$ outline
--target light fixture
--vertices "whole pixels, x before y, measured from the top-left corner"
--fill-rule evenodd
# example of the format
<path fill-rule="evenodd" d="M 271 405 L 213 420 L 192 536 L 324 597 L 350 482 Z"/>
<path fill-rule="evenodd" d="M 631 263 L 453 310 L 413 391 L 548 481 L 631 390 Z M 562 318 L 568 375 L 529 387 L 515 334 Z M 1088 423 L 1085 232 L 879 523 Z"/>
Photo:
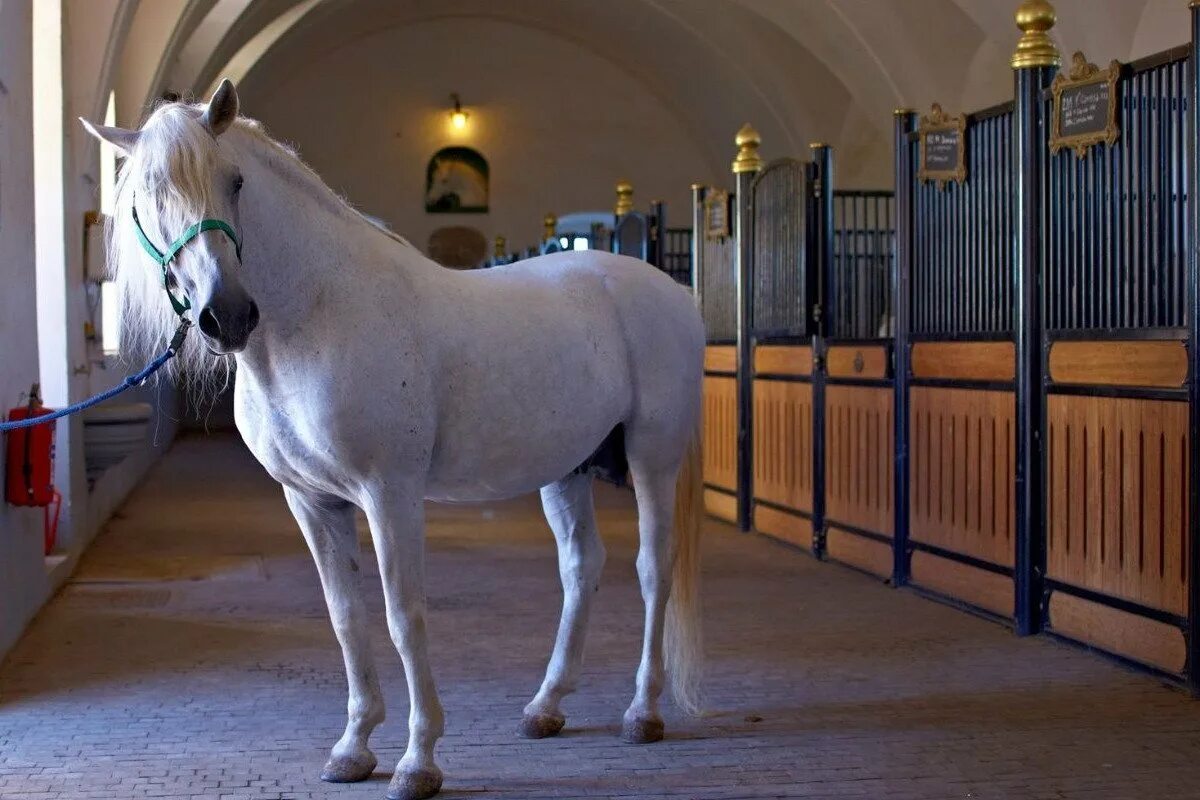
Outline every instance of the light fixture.
<path fill-rule="evenodd" d="M 452 92 L 451 97 L 453 104 L 453 109 L 450 113 L 450 118 L 451 126 L 458 130 L 466 129 L 469 115 L 462 107 L 459 95 Z"/>

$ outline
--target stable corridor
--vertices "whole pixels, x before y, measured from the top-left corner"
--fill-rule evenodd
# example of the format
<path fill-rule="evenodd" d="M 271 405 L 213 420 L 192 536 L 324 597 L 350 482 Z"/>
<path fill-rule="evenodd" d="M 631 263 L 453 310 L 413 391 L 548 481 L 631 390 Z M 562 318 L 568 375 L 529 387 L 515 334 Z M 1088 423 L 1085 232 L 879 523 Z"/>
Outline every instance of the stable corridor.
<path fill-rule="evenodd" d="M 759 537 L 711 521 L 706 534 L 703 594 L 709 658 L 708 717 L 682 720 L 668 705 L 666 742 L 631 746 L 618 740 L 621 714 L 631 694 L 643 619 L 633 566 L 635 542 L 632 495 L 601 485 L 597 501 L 609 558 L 594 618 L 582 690 L 566 702 L 567 728 L 559 738 L 530 743 L 514 735 L 523 705 L 539 685 L 558 618 L 560 598 L 553 540 L 532 497 L 492 506 L 430 506 L 428 568 L 432 658 L 447 714 L 447 734 L 439 748 L 447 798 L 652 797 L 1089 798 L 1194 798 L 1200 795 L 1200 718 L 1195 701 L 1153 679 L 1049 638 L 1015 639 L 1007 629 Z M 346 786 L 323 785 L 316 775 L 345 721 L 342 659 L 328 622 L 314 566 L 278 489 L 232 437 L 180 439 L 101 534 L 72 580 L 38 617 L 0 669 L 0 798 L 381 798 L 405 738 L 405 681 L 383 625 L 381 595 L 367 584 L 389 717 L 372 739 L 381 763 L 372 781 Z"/>

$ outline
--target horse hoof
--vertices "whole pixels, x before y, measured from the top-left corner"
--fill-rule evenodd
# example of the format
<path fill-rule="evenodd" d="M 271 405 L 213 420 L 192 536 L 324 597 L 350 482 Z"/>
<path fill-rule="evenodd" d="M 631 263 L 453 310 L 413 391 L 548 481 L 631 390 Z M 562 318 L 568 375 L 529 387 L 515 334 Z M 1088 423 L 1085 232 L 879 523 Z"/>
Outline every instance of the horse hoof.
<path fill-rule="evenodd" d="M 664 737 L 664 724 L 661 719 L 647 718 L 636 718 L 631 720 L 627 719 L 623 722 L 622 731 L 622 739 L 628 743 L 643 744 L 661 741 Z"/>
<path fill-rule="evenodd" d="M 368 750 L 365 754 L 358 756 L 341 756 L 331 757 L 325 765 L 320 775 L 322 781 L 334 783 L 343 783 L 360 782 L 367 779 L 372 775 L 377 764 L 377 758 Z"/>
<path fill-rule="evenodd" d="M 397 771 L 390 782 L 386 796 L 388 800 L 425 800 L 432 797 L 438 793 L 442 785 L 443 777 L 441 771 L 435 767 L 431 769 L 421 769 L 406 771 Z"/>
<path fill-rule="evenodd" d="M 560 714 L 553 715 L 545 713 L 525 714 L 518 729 L 519 736 L 529 739 L 540 739 L 555 736 L 561 731 L 565 723 L 565 717 Z"/>

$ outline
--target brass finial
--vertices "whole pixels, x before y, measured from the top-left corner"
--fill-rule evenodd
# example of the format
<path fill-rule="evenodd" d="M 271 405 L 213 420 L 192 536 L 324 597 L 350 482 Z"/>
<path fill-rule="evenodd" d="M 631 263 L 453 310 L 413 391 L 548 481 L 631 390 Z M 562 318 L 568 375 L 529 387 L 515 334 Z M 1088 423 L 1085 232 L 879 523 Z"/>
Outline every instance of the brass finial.
<path fill-rule="evenodd" d="M 814 141 L 809 143 L 810 149 L 817 149 L 826 147 L 830 147 L 827 143 L 819 141 Z"/>
<path fill-rule="evenodd" d="M 1057 67 L 1060 63 L 1060 56 L 1049 34 L 1056 21 L 1056 13 L 1049 0 L 1024 0 L 1018 8 L 1015 16 L 1017 27 L 1023 32 L 1011 60 L 1012 69 L 1019 69 L 1043 67 Z"/>
<path fill-rule="evenodd" d="M 501 235 L 496 235 L 494 242 L 494 257 L 499 259 L 504 257 L 506 252 L 506 238 Z"/>
<path fill-rule="evenodd" d="M 543 224 L 544 228 L 543 233 L 543 239 L 545 240 L 553 238 L 556 234 L 557 218 L 553 213 L 547 213 L 543 219 Z"/>
<path fill-rule="evenodd" d="M 756 172 L 762 169 L 764 163 L 758 153 L 758 149 L 761 142 L 760 134 L 747 122 L 735 135 L 735 143 L 738 149 L 735 159 L 732 164 L 732 170 L 734 174 L 749 172 Z"/>
<path fill-rule="evenodd" d="M 614 213 L 618 216 L 630 213 L 633 209 L 633 186 L 628 180 L 622 179 L 616 185 L 616 194 L 617 198 Z"/>
<path fill-rule="evenodd" d="M 905 116 L 910 114 L 915 113 L 915 109 L 903 107 L 898 107 L 893 110 L 894 116 Z"/>

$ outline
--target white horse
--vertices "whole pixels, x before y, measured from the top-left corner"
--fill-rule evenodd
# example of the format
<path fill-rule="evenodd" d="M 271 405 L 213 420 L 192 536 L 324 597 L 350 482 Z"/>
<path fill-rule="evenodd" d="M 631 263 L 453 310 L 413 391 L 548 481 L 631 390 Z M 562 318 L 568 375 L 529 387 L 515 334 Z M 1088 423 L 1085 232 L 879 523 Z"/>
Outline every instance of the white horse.
<path fill-rule="evenodd" d="M 487 187 L 484 177 L 465 163 L 444 158 L 435 159 L 434 169 L 426 196 L 426 205 L 452 211 L 464 208 L 469 209 L 487 207 Z"/>
<path fill-rule="evenodd" d="M 343 650 L 349 688 L 348 723 L 321 775 L 330 782 L 365 780 L 377 766 L 367 738 L 385 716 L 360 591 L 356 506 L 368 517 L 383 584 L 389 630 L 403 661 L 410 696 L 409 743 L 389 785 L 388 798 L 425 798 L 437 793 L 443 779 L 433 755 L 444 721 L 428 659 L 424 583 L 424 501 L 490 501 L 540 489 L 545 513 L 557 542 L 564 598 L 561 622 L 542 686 L 524 710 L 520 733 L 535 738 L 557 734 L 565 722 L 559 703 L 577 684 L 589 610 L 605 557 L 594 519 L 590 464 L 600 459 L 632 472 L 639 517 L 638 573 L 646 609 L 644 638 L 634 697 L 624 716 L 623 737 L 637 743 L 663 738 L 658 700 L 667 674 L 678 704 L 695 711 L 700 653 L 697 592 L 699 495 L 698 431 L 704 335 L 692 298 L 663 273 L 634 259 L 593 251 L 564 253 L 490 270 L 463 272 L 440 268 L 403 240 L 369 223 L 335 194 L 291 152 L 268 138 L 256 123 L 239 118 L 236 91 L 226 80 L 205 106 L 164 105 L 138 131 L 83 124 L 127 156 L 117 193 L 110 257 L 123 291 L 126 341 L 160 347 L 177 322 L 161 280 L 179 301 L 189 298 L 205 348 L 194 340 L 177 359 L 193 375 L 236 359 L 236 423 L 248 445 L 283 490 L 316 561 L 335 632 Z M 208 217 L 226 222 L 231 230 L 207 229 L 192 236 L 163 271 L 147 251 L 164 250 L 190 225 Z"/>

